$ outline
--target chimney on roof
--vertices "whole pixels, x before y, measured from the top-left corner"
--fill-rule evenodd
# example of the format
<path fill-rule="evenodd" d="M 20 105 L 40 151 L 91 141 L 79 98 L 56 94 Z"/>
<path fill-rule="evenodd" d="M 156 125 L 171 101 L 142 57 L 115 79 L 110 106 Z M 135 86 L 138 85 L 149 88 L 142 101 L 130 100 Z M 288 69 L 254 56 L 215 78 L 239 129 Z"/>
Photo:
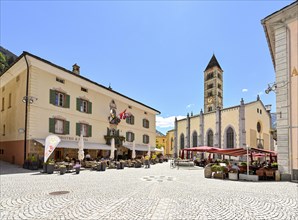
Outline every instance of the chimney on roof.
<path fill-rule="evenodd" d="M 73 65 L 73 69 L 72 72 L 76 74 L 80 75 L 80 65 L 79 67 L 76 63 Z"/>

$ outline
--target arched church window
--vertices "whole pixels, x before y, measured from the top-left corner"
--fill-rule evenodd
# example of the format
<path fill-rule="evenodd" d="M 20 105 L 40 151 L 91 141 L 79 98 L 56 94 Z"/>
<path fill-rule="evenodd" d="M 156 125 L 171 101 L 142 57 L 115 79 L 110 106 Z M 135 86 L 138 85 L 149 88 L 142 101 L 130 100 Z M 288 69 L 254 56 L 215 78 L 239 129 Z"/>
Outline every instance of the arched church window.
<path fill-rule="evenodd" d="M 194 131 L 192 137 L 192 143 L 193 147 L 196 147 L 197 145 L 197 138 L 198 136 L 196 131 Z"/>
<path fill-rule="evenodd" d="M 184 134 L 181 134 L 180 137 L 180 148 L 183 149 L 184 149 Z"/>
<path fill-rule="evenodd" d="M 230 126 L 227 131 L 227 148 L 234 148 L 234 132 L 232 128 Z"/>
<path fill-rule="evenodd" d="M 209 130 L 207 136 L 207 144 L 208 146 L 212 146 L 213 148 L 213 131 L 211 130 Z"/>
<path fill-rule="evenodd" d="M 261 131 L 261 126 L 260 122 L 257 122 L 257 130 L 259 134 Z"/>

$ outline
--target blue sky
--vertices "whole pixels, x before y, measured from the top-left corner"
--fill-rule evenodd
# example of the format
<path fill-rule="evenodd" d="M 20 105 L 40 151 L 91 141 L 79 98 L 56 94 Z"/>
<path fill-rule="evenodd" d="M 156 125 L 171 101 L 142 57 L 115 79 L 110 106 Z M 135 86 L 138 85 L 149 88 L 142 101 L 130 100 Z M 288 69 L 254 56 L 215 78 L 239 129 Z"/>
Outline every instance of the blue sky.
<path fill-rule="evenodd" d="M 179 119 L 189 113 L 198 114 L 203 105 L 203 72 L 214 53 L 224 72 L 224 103 L 224 107 L 239 105 L 241 97 L 246 102 L 254 101 L 259 93 L 264 104 L 271 104 L 275 112 L 275 93 L 264 94 L 267 84 L 275 81 L 274 69 L 261 20 L 267 16 L 293 2 L 292 1 L 114 1 L 5 1 L 1 0 L 1 45 L 19 56 L 23 51 L 27 51 L 56 64 L 71 70 L 74 62 L 80 66 L 82 75 L 107 87 L 111 84 L 114 90 L 152 107 L 162 112 L 157 117 L 157 129 L 164 133 L 173 128 L 173 120 L 176 115 Z"/>

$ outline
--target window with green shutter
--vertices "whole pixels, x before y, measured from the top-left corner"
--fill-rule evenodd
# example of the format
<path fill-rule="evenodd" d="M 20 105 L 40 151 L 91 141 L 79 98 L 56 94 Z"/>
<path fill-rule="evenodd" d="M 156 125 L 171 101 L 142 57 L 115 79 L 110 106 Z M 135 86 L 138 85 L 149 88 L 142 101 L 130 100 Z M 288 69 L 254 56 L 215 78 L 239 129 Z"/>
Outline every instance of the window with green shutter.
<path fill-rule="evenodd" d="M 55 90 L 50 90 L 50 103 L 56 106 L 64 107 L 65 108 L 69 108 L 70 106 L 70 95 L 65 94 Z"/>
<path fill-rule="evenodd" d="M 81 130 L 81 124 L 80 123 L 76 123 L 76 135 L 79 136 L 80 136 Z"/>
<path fill-rule="evenodd" d="M 55 133 L 55 119 L 53 118 L 49 118 L 49 132 L 54 133 Z"/>
<path fill-rule="evenodd" d="M 50 90 L 50 104 L 56 105 L 56 91 L 54 90 Z"/>
<path fill-rule="evenodd" d="M 64 121 L 64 134 L 69 134 L 69 126 L 70 122 L 68 121 Z"/>
<path fill-rule="evenodd" d="M 64 107 L 66 108 L 70 108 L 70 95 L 64 95 L 66 96 L 65 99 L 65 103 Z"/>
<path fill-rule="evenodd" d="M 91 114 L 92 114 L 92 103 L 90 102 L 88 102 L 88 113 Z"/>
<path fill-rule="evenodd" d="M 81 99 L 80 98 L 76 98 L 77 102 L 76 103 L 76 110 L 80 111 L 81 105 Z"/>
<path fill-rule="evenodd" d="M 134 123 L 134 117 L 135 116 L 131 115 L 130 116 L 126 118 L 127 125 L 128 124 L 129 124 L 133 125 Z"/>
<path fill-rule="evenodd" d="M 148 144 L 149 142 L 149 136 L 147 135 L 143 135 L 143 142 L 144 144 Z"/>
<path fill-rule="evenodd" d="M 145 119 L 143 119 L 143 127 L 145 128 L 149 128 L 149 120 Z"/>
<path fill-rule="evenodd" d="M 84 112 L 90 114 L 92 113 L 92 103 L 86 100 L 79 98 L 77 98 L 76 109 L 81 112 Z"/>
<path fill-rule="evenodd" d="M 131 142 L 135 141 L 134 140 L 134 136 L 135 136 L 133 132 L 126 132 L 126 141 Z"/>
<path fill-rule="evenodd" d="M 88 135 L 86 136 L 91 137 L 92 137 L 92 126 L 90 124 L 88 127 Z"/>

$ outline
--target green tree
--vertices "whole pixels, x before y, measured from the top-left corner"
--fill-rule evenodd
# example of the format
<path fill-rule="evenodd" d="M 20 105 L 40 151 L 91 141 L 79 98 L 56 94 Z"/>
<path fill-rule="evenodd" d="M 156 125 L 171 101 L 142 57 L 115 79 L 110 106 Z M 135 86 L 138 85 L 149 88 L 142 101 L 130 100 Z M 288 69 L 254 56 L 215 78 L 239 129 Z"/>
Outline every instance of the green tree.
<path fill-rule="evenodd" d="M 0 71 L 1 73 L 4 72 L 4 71 L 8 66 L 6 59 L 6 58 L 0 51 Z"/>

